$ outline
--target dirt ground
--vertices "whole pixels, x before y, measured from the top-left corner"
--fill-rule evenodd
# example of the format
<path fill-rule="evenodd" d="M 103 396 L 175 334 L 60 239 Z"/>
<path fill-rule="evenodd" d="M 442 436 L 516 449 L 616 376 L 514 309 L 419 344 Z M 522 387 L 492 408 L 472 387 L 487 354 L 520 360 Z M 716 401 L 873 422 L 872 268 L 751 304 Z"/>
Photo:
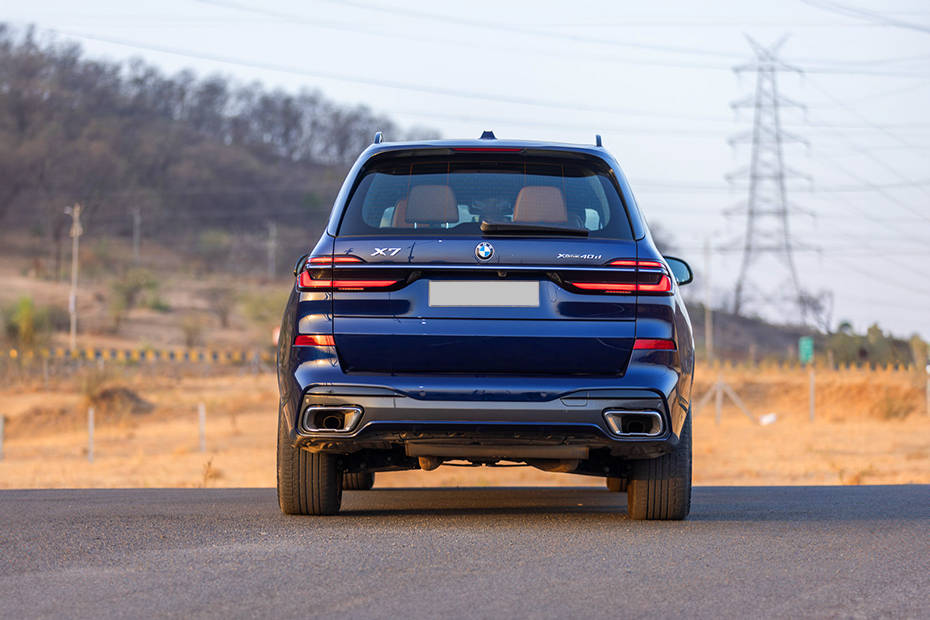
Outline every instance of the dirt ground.
<path fill-rule="evenodd" d="M 222 487 L 273 486 L 275 481 L 274 448 L 277 392 L 273 375 L 234 370 L 220 376 L 171 376 L 178 373 L 121 370 L 102 373 L 94 371 L 57 382 L 54 390 L 39 384 L 0 388 L 0 413 L 6 414 L 6 435 L 0 467 L 0 488 L 85 487 Z M 923 377 L 906 371 L 818 371 L 815 421 L 809 421 L 807 371 L 774 368 L 698 369 L 695 396 L 703 395 L 719 373 L 745 402 L 753 421 L 726 399 L 718 426 L 712 401 L 694 415 L 694 483 L 701 485 L 813 485 L 930 483 L 930 419 L 925 410 Z M 444 466 L 434 471 L 378 473 L 377 487 L 537 485 L 603 485 L 601 478 L 542 472 L 531 468 L 475 468 Z M 91 398 L 96 410 L 94 461 L 88 463 L 86 413 Z M 199 452 L 197 404 L 207 407 L 206 452 Z"/>

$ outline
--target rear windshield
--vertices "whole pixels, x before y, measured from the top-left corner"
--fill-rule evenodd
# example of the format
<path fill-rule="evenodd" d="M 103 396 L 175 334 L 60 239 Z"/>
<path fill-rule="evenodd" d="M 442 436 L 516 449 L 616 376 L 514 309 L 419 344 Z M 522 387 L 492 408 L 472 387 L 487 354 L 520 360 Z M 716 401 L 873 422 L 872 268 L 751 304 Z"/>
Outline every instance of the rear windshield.
<path fill-rule="evenodd" d="M 606 165 L 595 160 L 492 154 L 459 154 L 441 157 L 395 158 L 375 163 L 364 170 L 349 200 L 338 232 L 339 236 L 408 235 L 481 236 L 480 222 L 523 224 L 586 229 L 592 237 L 630 240 L 633 234 L 623 205 Z"/>

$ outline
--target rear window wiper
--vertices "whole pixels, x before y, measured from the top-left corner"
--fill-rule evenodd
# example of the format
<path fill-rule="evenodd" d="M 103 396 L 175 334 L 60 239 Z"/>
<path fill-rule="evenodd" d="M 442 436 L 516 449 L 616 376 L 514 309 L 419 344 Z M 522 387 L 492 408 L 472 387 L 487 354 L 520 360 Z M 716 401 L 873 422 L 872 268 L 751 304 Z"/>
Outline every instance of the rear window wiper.
<path fill-rule="evenodd" d="M 530 224 L 507 222 L 500 222 L 494 223 L 482 221 L 480 227 L 481 231 L 488 235 L 542 235 L 565 236 L 578 236 L 587 237 L 590 232 L 584 228 L 579 228 L 537 224 Z"/>

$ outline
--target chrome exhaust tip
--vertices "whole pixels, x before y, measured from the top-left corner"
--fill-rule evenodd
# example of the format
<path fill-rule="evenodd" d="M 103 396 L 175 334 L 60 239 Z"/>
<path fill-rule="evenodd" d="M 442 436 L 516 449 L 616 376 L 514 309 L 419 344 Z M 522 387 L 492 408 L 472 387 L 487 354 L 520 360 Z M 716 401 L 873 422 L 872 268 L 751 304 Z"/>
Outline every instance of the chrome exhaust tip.
<path fill-rule="evenodd" d="M 304 409 L 301 419 L 302 431 L 314 433 L 348 433 L 354 429 L 362 415 L 362 407 L 345 405 L 336 406 L 311 405 Z"/>
<path fill-rule="evenodd" d="M 645 438 L 658 437 L 664 433 L 664 421 L 662 415 L 656 411 L 605 410 L 603 414 L 607 424 L 612 433 L 620 437 Z"/>

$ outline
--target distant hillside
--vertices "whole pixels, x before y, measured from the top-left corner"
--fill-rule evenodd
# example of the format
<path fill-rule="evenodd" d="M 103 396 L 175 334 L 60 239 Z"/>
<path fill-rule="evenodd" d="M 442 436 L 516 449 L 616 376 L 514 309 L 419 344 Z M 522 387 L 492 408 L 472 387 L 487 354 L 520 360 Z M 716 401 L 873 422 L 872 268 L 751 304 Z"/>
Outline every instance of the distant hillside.
<path fill-rule="evenodd" d="M 814 337 L 816 355 L 819 360 L 842 364 L 882 365 L 889 364 L 909 365 L 916 364 L 921 367 L 927 363 L 927 344 L 916 335 L 908 340 L 897 338 L 883 332 L 878 325 L 873 325 L 863 334 L 854 334 L 848 324 L 841 324 L 836 333 L 824 334 L 809 327 L 792 325 L 776 325 L 759 318 L 739 316 L 726 311 L 714 310 L 713 315 L 714 347 L 715 358 L 734 361 L 783 360 L 796 360 L 798 355 L 798 339 L 802 336 Z M 703 359 L 705 355 L 705 316 L 703 306 L 699 303 L 688 303 L 688 310 L 692 321 L 698 357 Z"/>
<path fill-rule="evenodd" d="M 347 167 L 380 129 L 388 139 L 437 136 L 435 132 L 420 129 L 403 134 L 392 121 L 361 106 L 351 108 L 332 102 L 315 90 L 294 94 L 266 90 L 259 84 L 237 84 L 220 75 L 200 79 L 188 71 L 169 76 L 138 60 L 118 64 L 86 59 L 76 44 L 40 40 L 31 29 L 22 33 L 0 23 L 0 203 L 0 224 L 4 229 L 28 231 L 36 240 L 35 248 L 55 264 L 71 223 L 62 208 L 79 201 L 85 209 L 85 229 L 89 240 L 131 235 L 133 210 L 141 211 L 143 236 L 183 250 L 213 252 L 218 260 L 236 260 L 238 270 L 262 266 L 269 223 L 278 225 L 279 264 L 287 264 L 317 236 Z"/>
<path fill-rule="evenodd" d="M 817 336 L 816 332 L 812 329 L 800 326 L 789 326 L 775 325 L 758 318 L 743 317 L 715 309 L 713 313 L 715 354 L 721 359 L 744 360 L 769 358 L 790 359 L 797 357 L 798 338 L 802 336 Z M 688 309 L 693 324 L 696 346 L 700 354 L 704 354 L 705 330 L 705 318 L 703 304 L 689 304 Z"/>

